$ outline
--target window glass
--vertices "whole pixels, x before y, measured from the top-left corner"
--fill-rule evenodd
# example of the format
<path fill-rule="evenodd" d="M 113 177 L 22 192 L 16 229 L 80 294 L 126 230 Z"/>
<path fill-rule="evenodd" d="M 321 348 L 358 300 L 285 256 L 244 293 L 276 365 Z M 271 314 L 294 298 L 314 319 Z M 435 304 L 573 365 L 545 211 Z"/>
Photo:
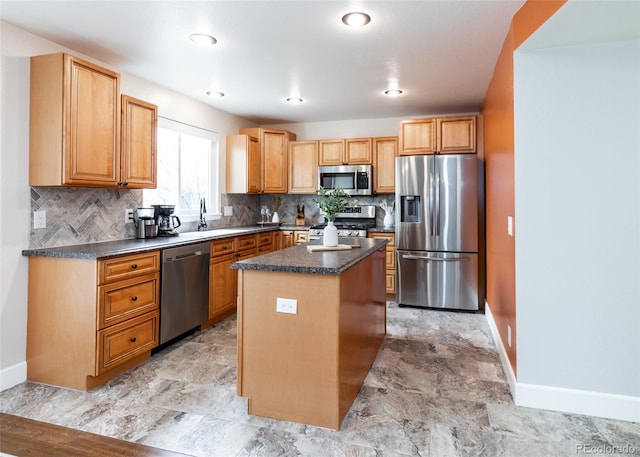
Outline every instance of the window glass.
<path fill-rule="evenodd" d="M 176 214 L 183 216 L 199 216 L 200 198 L 205 198 L 207 214 L 219 214 L 219 199 L 218 171 L 219 167 L 218 136 L 215 132 L 196 128 L 165 119 L 160 119 L 158 131 L 157 164 L 158 184 L 157 189 L 144 189 L 143 194 L 143 203 L 145 207 L 155 204 L 176 205 Z"/>

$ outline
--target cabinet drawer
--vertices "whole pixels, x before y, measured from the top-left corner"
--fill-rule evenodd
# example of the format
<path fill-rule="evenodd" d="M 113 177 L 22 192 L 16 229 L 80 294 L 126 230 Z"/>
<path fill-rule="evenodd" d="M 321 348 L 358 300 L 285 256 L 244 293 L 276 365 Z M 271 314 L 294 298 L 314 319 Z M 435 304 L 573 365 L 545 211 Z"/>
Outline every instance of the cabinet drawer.
<path fill-rule="evenodd" d="M 153 252 L 122 256 L 110 259 L 99 261 L 99 283 L 102 284 L 118 280 L 126 279 L 130 277 L 152 272 L 159 271 L 160 257 L 159 251 L 153 251 Z"/>
<path fill-rule="evenodd" d="M 273 232 L 270 232 L 266 233 L 261 233 L 256 235 L 257 241 L 258 246 L 262 247 L 263 246 L 271 245 L 273 242 Z"/>
<path fill-rule="evenodd" d="M 227 239 L 216 240 L 211 242 L 210 255 L 211 257 L 215 257 L 228 254 L 234 252 L 234 239 L 231 238 Z"/>
<path fill-rule="evenodd" d="M 104 330 L 98 331 L 98 374 L 102 373 L 158 346 L 159 336 L 159 311 L 154 311 L 110 327 Z"/>
<path fill-rule="evenodd" d="M 256 236 L 254 235 L 248 235 L 250 236 L 245 236 L 237 238 L 237 243 L 236 248 L 239 252 L 240 251 L 251 249 L 256 247 Z"/>
<path fill-rule="evenodd" d="M 385 266 L 387 270 L 395 270 L 395 250 L 391 250 L 387 249 L 385 253 L 386 254 L 385 261 L 386 265 Z"/>
<path fill-rule="evenodd" d="M 309 232 L 307 231 L 294 231 L 294 244 L 298 244 L 307 243 L 309 240 Z"/>
<path fill-rule="evenodd" d="M 385 239 L 389 241 L 389 244 L 387 244 L 387 248 L 390 246 L 394 246 L 395 235 L 392 233 L 388 234 L 384 233 L 370 233 L 369 236 L 370 238 Z"/>
<path fill-rule="evenodd" d="M 109 326 L 133 317 L 141 315 L 154 310 L 158 308 L 159 284 L 159 273 L 154 273 L 143 277 L 138 277 L 99 287 L 99 315 L 98 328 L 103 329 Z"/>

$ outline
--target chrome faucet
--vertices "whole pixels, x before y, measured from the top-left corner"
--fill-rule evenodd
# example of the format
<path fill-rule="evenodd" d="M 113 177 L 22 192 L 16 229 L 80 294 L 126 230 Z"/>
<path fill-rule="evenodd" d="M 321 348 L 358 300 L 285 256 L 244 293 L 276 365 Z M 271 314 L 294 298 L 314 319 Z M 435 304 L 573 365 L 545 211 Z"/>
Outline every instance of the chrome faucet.
<path fill-rule="evenodd" d="M 202 198 L 200 200 L 200 211 L 198 227 L 198 231 L 204 231 L 207 226 L 207 224 L 205 218 L 206 209 L 205 200 L 206 199 Z"/>

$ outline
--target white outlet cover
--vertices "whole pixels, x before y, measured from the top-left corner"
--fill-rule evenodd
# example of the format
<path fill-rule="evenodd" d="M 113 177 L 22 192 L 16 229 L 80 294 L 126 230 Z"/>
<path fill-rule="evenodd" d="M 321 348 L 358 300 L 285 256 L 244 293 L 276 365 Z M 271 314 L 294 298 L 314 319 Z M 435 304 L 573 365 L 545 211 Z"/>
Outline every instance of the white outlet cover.
<path fill-rule="evenodd" d="M 231 206 L 224 206 L 223 209 L 223 215 L 226 216 L 232 216 L 233 214 L 233 207 Z"/>
<path fill-rule="evenodd" d="M 39 229 L 46 228 L 46 211 L 34 211 L 33 215 L 33 219 L 34 229 Z"/>
<path fill-rule="evenodd" d="M 281 298 L 277 296 L 276 311 L 279 313 L 293 314 L 297 314 L 297 299 Z"/>

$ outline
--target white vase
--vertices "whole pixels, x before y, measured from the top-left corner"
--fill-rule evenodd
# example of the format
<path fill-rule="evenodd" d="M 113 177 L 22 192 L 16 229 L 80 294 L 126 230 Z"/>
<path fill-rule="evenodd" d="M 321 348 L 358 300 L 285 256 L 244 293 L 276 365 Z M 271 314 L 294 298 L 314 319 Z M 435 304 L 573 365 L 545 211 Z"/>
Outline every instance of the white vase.
<path fill-rule="evenodd" d="M 279 223 L 280 221 L 279 216 L 277 211 L 276 210 L 273 214 L 272 218 L 272 222 L 275 223 Z"/>
<path fill-rule="evenodd" d="M 393 227 L 394 223 L 394 218 L 392 212 L 386 212 L 385 217 L 384 215 L 383 223 L 385 228 L 389 228 Z"/>
<path fill-rule="evenodd" d="M 323 245 L 329 247 L 333 247 L 337 246 L 338 242 L 338 232 L 335 226 L 333 221 L 327 221 L 327 225 L 324 229 L 323 234 Z"/>

